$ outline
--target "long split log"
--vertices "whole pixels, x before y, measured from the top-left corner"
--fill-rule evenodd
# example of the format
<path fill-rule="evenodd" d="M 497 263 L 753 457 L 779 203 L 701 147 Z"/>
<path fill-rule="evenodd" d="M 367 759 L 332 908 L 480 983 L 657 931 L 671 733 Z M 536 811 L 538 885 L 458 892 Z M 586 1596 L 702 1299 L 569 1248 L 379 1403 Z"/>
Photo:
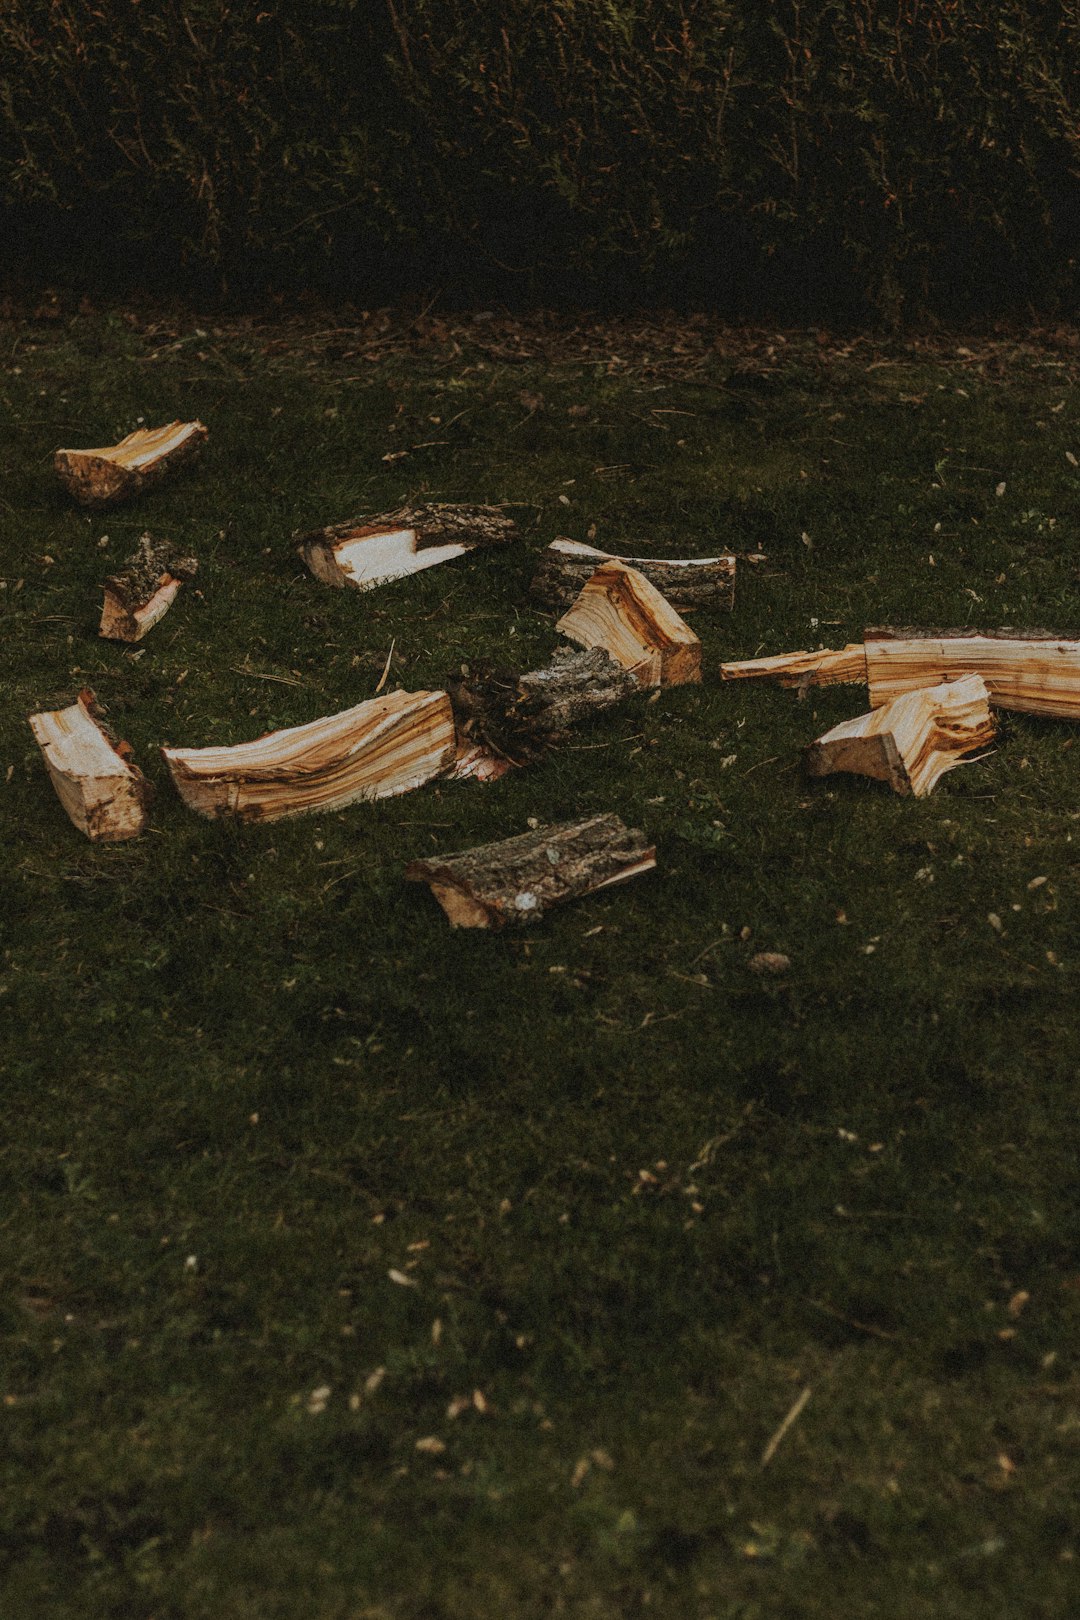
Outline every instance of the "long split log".
<path fill-rule="evenodd" d="M 197 456 L 208 436 L 208 429 L 199 421 L 185 422 L 175 421 L 158 429 L 138 429 L 113 446 L 91 449 L 60 449 L 55 452 L 54 466 L 61 483 L 81 505 L 96 508 L 110 506 L 134 497 L 148 487 L 188 464 Z"/>
<path fill-rule="evenodd" d="M 1062 719 L 1080 720 L 1080 639 L 1056 636 L 1048 632 L 1007 629 L 989 631 L 893 629 L 881 627 L 865 631 L 866 666 L 871 704 L 876 707 L 903 692 L 976 673 L 985 680 L 993 707 Z"/>
<path fill-rule="evenodd" d="M 516 837 L 445 856 L 412 861 L 405 870 L 406 880 L 427 882 L 454 927 L 500 928 L 508 922 L 536 922 L 550 907 L 641 874 L 655 867 L 655 850 L 639 831 L 627 829 L 618 816 L 606 813 L 581 822 L 545 826 Z"/>
<path fill-rule="evenodd" d="M 964 763 L 969 755 L 993 742 L 996 727 L 989 708 L 987 687 L 981 676 L 972 674 L 955 681 L 909 691 L 862 715 L 833 727 L 805 751 L 804 761 L 808 774 L 821 777 L 835 772 L 851 772 L 887 782 L 899 794 L 923 797 L 930 793 L 942 775 Z"/>
<path fill-rule="evenodd" d="M 580 649 L 560 648 L 544 668 L 520 674 L 478 668 L 447 685 L 458 725 L 460 753 L 457 774 L 486 776 L 474 757 L 476 749 L 489 759 L 501 759 L 508 765 L 521 765 L 537 757 L 573 726 L 641 691 L 636 678 L 602 648 Z"/>
<path fill-rule="evenodd" d="M 498 507 L 445 503 L 401 508 L 393 512 L 366 516 L 295 535 L 292 543 L 314 576 L 334 588 L 350 587 L 363 590 L 418 572 L 480 547 L 509 543 L 517 537 L 517 524 Z"/>
<path fill-rule="evenodd" d="M 28 722 L 40 747 L 55 790 L 72 823 L 91 840 L 103 842 L 122 841 L 136 836 L 144 830 L 153 788 L 132 761 L 129 744 L 116 740 L 105 726 L 91 689 L 82 689 L 73 705 L 31 715 Z"/>
<path fill-rule="evenodd" d="M 266 735 L 254 741 L 231 747 L 161 749 L 178 792 L 191 808 L 209 817 L 232 816 L 245 821 L 270 820 L 312 812 L 336 810 L 357 802 L 402 794 L 451 769 L 455 756 L 455 729 L 449 697 L 443 692 L 395 693 L 367 701 L 335 715 Z"/>
<path fill-rule="evenodd" d="M 822 649 L 815 652 L 800 652 L 721 664 L 720 672 L 722 680 L 759 679 L 775 680 L 783 687 L 799 687 L 854 683 L 865 684 L 867 679 L 865 649 L 861 642 L 836 650 Z"/>
<path fill-rule="evenodd" d="M 610 554 L 565 537 L 557 537 L 543 553 L 530 589 L 542 605 L 551 609 L 563 610 L 570 606 L 601 563 L 617 561 L 638 571 L 659 591 L 678 613 L 706 606 L 730 611 L 733 607 L 736 563 L 735 555 L 727 554 L 706 558 L 669 559 L 632 557 Z"/>
<path fill-rule="evenodd" d="M 645 687 L 701 682 L 701 648 L 699 639 L 654 586 L 640 572 L 618 561 L 601 564 L 594 572 L 568 612 L 557 622 L 556 630 L 586 648 L 602 647 Z"/>
<path fill-rule="evenodd" d="M 174 601 L 182 583 L 194 577 L 199 566 L 195 558 L 179 556 L 176 547 L 167 541 L 154 541 L 148 533 L 140 538 L 139 549 L 123 570 L 105 580 L 103 609 L 99 631 L 101 637 L 136 643 L 162 618 Z"/>

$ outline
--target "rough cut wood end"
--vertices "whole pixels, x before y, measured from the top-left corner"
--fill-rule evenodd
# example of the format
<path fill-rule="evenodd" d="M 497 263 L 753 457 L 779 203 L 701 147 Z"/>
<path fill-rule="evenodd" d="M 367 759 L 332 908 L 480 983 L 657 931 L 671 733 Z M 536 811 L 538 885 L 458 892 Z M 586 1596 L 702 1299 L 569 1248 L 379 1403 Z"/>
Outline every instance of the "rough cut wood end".
<path fill-rule="evenodd" d="M 102 637 L 136 643 L 162 618 L 175 599 L 183 582 L 194 577 L 198 567 L 196 559 L 179 556 L 175 547 L 168 542 L 153 540 L 148 533 L 140 538 L 139 549 L 124 569 L 104 582 L 104 601 L 99 633 Z"/>
<path fill-rule="evenodd" d="M 531 584 L 531 592 L 543 606 L 562 611 L 570 606 L 601 563 L 615 561 L 636 569 L 663 595 L 671 607 L 680 613 L 703 607 L 730 611 L 733 607 L 736 563 L 735 555 L 727 554 L 706 558 L 671 559 L 643 558 L 611 554 L 565 537 L 558 537 L 545 549 Z"/>
<path fill-rule="evenodd" d="M 156 429 L 139 429 L 113 446 L 91 449 L 60 449 L 55 452 L 54 465 L 60 481 L 79 504 L 94 508 L 111 506 L 134 497 L 146 488 L 188 464 L 197 456 L 208 436 L 208 429 L 199 421 L 186 422 L 176 421 Z"/>
<path fill-rule="evenodd" d="M 132 761 L 128 744 L 114 739 L 104 725 L 92 691 L 85 688 L 71 706 L 30 715 L 29 724 L 41 749 L 52 783 L 68 816 L 77 829 L 93 841 L 110 842 L 133 838 L 143 831 L 152 794 L 151 786 Z"/>
<path fill-rule="evenodd" d="M 974 752 L 986 748 L 994 739 L 996 727 L 989 708 L 987 686 L 980 675 L 972 674 L 952 682 L 911 690 L 858 717 L 835 726 L 806 750 L 803 762 L 812 777 L 847 771 L 887 782 L 896 793 L 923 797 L 930 793 L 942 775 L 960 765 Z"/>
<path fill-rule="evenodd" d="M 586 648 L 600 647 L 635 676 L 640 685 L 651 687 L 701 682 L 701 642 L 660 593 L 639 571 L 616 560 L 599 565 L 569 610 L 558 622 L 555 629 Z"/>
<path fill-rule="evenodd" d="M 412 861 L 405 870 L 406 880 L 427 883 L 454 927 L 500 928 L 508 923 L 535 923 L 552 906 L 645 873 L 655 867 L 655 850 L 638 831 L 627 829 L 617 815 L 605 814 L 575 823 L 545 826 L 519 836 L 440 857 Z"/>
<path fill-rule="evenodd" d="M 462 555 L 479 547 L 506 544 L 517 537 L 517 524 L 498 507 L 437 503 L 366 516 L 295 535 L 292 543 L 314 576 L 332 587 L 365 590 L 423 570 Z"/>

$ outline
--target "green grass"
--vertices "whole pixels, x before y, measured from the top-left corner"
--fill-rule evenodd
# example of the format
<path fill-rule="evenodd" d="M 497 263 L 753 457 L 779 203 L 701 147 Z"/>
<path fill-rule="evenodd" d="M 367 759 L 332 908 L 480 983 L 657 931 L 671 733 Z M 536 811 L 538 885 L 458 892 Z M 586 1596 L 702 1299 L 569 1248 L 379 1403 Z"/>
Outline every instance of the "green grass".
<path fill-rule="evenodd" d="M 2 330 L 2 527 L 3 1117 L 0 1613 L 70 1620 L 489 1620 L 564 1615 L 579 1620 L 952 1620 L 1075 1613 L 1080 1575 L 1080 1122 L 1077 1095 L 1080 755 L 1073 726 L 1008 715 L 997 751 L 914 803 L 860 779 L 803 780 L 798 749 L 864 703 L 855 687 L 794 693 L 718 683 L 719 660 L 857 639 L 865 623 L 1076 625 L 1079 421 L 1071 351 L 1008 350 L 1001 365 L 919 351 L 825 350 L 795 337 L 763 371 L 733 372 L 724 352 L 680 382 L 675 367 L 392 353 L 377 363 L 272 348 L 262 327 L 167 346 L 109 314 Z M 584 539 L 591 523 L 599 545 L 707 555 L 723 545 L 768 556 L 741 567 L 733 615 L 696 615 L 707 679 L 611 713 L 533 769 L 260 829 L 203 822 L 176 799 L 155 749 L 243 740 L 371 696 L 393 641 L 397 682 L 428 687 L 478 655 L 533 668 L 557 641 L 526 589 L 539 551 L 558 532 Z M 401 881 L 407 859 L 606 809 L 656 839 L 657 873 L 555 912 L 529 933 L 452 933 L 426 888 Z M 524 541 L 363 595 L 320 588 L 289 552 L 291 530 L 418 497 L 519 502 Z M 147 836 L 93 848 L 63 817 L 24 716 L 89 684 L 159 790 Z M 197 413 L 212 432 L 199 468 L 129 508 L 91 517 L 69 507 L 51 476 L 51 451 Z M 200 576 L 138 650 L 98 640 L 99 584 L 147 527 L 200 556 Z M 759 949 L 789 954 L 791 973 L 763 981 L 746 964 Z M 764 1469 L 763 1449 L 805 1387 L 811 1399 Z"/>

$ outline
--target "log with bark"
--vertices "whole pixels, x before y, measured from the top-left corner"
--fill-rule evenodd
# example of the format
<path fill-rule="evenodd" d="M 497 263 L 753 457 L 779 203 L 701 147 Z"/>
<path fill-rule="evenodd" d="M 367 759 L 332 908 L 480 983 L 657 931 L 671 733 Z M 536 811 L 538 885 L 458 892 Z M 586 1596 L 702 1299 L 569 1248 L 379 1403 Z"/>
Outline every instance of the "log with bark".
<path fill-rule="evenodd" d="M 728 610 L 733 607 L 736 559 L 729 554 L 706 558 L 670 559 L 617 556 L 565 537 L 557 537 L 544 552 L 530 589 L 545 608 L 562 610 L 570 606 L 601 563 L 617 561 L 637 570 L 659 591 L 676 611 L 681 613 L 700 607 L 711 607 Z"/>
<path fill-rule="evenodd" d="M 567 612 L 557 623 L 556 630 L 586 648 L 602 647 L 645 687 L 701 682 L 701 642 L 654 586 L 637 570 L 617 561 L 600 564 Z"/>
<path fill-rule="evenodd" d="M 168 541 L 154 541 L 148 533 L 140 538 L 138 552 L 131 558 L 124 569 L 104 581 L 104 601 L 99 633 L 101 637 L 136 643 L 162 618 L 174 601 L 182 583 L 194 577 L 198 567 L 196 559 L 179 555 L 176 547 Z"/>
<path fill-rule="evenodd" d="M 114 446 L 91 449 L 61 449 L 55 452 L 54 466 L 61 483 L 81 505 L 97 508 L 113 505 L 136 496 L 148 487 L 188 464 L 197 456 L 208 436 L 208 429 L 199 421 L 185 422 L 175 421 L 158 429 L 138 429 Z"/>
<path fill-rule="evenodd" d="M 771 679 L 786 687 L 800 687 L 852 683 L 865 684 L 867 679 L 865 649 L 862 643 L 848 645 L 837 651 L 822 649 L 815 652 L 800 652 L 721 664 L 720 672 L 722 680 L 755 679 Z"/>
<path fill-rule="evenodd" d="M 987 687 L 981 676 L 973 673 L 958 680 L 906 692 L 865 714 L 834 727 L 806 749 L 803 761 L 810 776 L 822 776 L 837 772 L 851 772 L 887 782 L 898 793 L 923 797 L 930 793 L 942 775 L 967 761 L 967 756 L 993 742 L 996 727 L 989 708 Z"/>
<path fill-rule="evenodd" d="M 130 745 L 114 738 L 104 723 L 93 692 L 84 688 L 72 705 L 31 715 L 28 721 L 42 752 L 52 783 L 69 818 L 78 829 L 93 841 L 110 842 L 133 838 L 143 831 L 152 794 L 151 786 L 132 761 Z"/>
<path fill-rule="evenodd" d="M 365 516 L 293 536 L 293 544 L 312 573 L 323 582 L 336 588 L 349 587 L 363 590 L 416 573 L 479 547 L 509 543 L 517 537 L 517 524 L 498 506 L 448 504 L 405 506 L 393 512 Z"/>
<path fill-rule="evenodd" d="M 508 922 L 535 922 L 552 906 L 639 875 L 655 867 L 655 850 L 639 831 L 627 829 L 616 814 L 603 814 L 581 822 L 544 826 L 522 835 L 449 855 L 412 861 L 405 870 L 407 880 L 426 882 L 454 927 L 500 928 Z"/>
<path fill-rule="evenodd" d="M 447 685 L 458 725 L 460 754 L 456 774 L 487 778 L 500 772 L 479 765 L 479 759 L 502 760 L 506 766 L 524 764 L 536 758 L 575 724 L 622 701 L 640 691 L 638 680 L 601 647 L 583 650 L 560 648 L 545 667 L 522 674 L 476 667 Z"/>
<path fill-rule="evenodd" d="M 452 768 L 456 755 L 454 719 L 449 699 L 444 692 L 397 692 L 367 701 L 338 714 L 276 732 L 237 746 L 185 749 L 168 747 L 161 749 L 178 792 L 191 808 L 209 817 L 231 816 L 246 821 L 271 820 L 308 813 L 337 810 L 359 801 L 376 799 L 408 792 Z"/>
<path fill-rule="evenodd" d="M 985 680 L 993 707 L 1068 720 L 1080 719 L 1080 639 L 1055 635 L 1049 632 L 1006 629 L 989 631 L 870 628 L 864 634 L 870 702 L 875 707 L 906 691 L 977 672 Z"/>

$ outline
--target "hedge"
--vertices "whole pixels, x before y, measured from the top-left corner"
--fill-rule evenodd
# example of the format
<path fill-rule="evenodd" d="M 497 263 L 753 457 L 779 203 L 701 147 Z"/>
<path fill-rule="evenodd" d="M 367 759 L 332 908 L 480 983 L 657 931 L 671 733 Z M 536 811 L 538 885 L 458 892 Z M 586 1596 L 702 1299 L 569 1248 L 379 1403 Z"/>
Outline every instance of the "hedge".
<path fill-rule="evenodd" d="M 1072 311 L 1080 252 L 1080 5 L 1054 0 L 576 0 L 265 0 L 248 8 L 225 0 L 0 0 L 0 202 L 22 271 L 212 281 L 232 289 L 308 285 L 353 294 L 436 285 L 510 298 L 685 299 L 741 315 L 769 306 L 800 315 L 846 307 L 897 319 L 906 312 Z"/>

